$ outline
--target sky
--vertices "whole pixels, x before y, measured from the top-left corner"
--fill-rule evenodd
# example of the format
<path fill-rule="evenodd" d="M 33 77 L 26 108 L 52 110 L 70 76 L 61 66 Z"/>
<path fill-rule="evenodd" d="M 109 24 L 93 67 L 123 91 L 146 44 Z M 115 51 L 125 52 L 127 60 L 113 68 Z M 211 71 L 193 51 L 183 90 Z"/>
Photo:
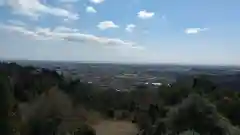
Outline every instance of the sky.
<path fill-rule="evenodd" d="M 0 0 L 0 59 L 40 60 L 83 61 L 105 62 L 126 63 L 165 63 L 188 64 L 230 65 L 240 65 L 240 7 L 240 0 L 134 0 Z"/>

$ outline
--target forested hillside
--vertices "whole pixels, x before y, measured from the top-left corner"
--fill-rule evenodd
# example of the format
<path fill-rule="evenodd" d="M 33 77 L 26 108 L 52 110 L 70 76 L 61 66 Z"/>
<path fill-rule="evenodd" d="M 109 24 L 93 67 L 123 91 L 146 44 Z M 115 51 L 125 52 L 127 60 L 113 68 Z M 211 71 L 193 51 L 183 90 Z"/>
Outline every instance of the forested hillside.
<path fill-rule="evenodd" d="M 0 66 L 0 119 L 0 135 L 82 135 L 95 135 L 96 132 L 93 126 L 103 120 L 128 121 L 137 125 L 139 135 L 190 135 L 194 134 L 207 135 L 240 135 L 240 131 L 238 127 L 240 126 L 240 92 L 231 89 L 231 87 L 225 87 L 205 77 L 194 77 L 191 79 L 182 80 L 167 86 L 162 85 L 156 90 L 149 89 L 148 87 L 138 86 L 135 90 L 122 92 L 109 89 L 105 90 L 91 84 L 82 83 L 81 80 L 77 80 L 67 79 L 55 72 L 47 69 L 39 69 L 32 67 L 23 67 L 13 63 L 1 63 Z"/>

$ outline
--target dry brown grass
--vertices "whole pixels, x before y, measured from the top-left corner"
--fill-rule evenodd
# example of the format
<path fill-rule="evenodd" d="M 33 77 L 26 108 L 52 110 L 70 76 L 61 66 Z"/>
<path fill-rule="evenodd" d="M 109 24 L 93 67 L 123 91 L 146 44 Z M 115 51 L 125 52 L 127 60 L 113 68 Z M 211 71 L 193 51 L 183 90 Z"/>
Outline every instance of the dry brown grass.
<path fill-rule="evenodd" d="M 93 125 L 93 127 L 96 131 L 96 134 L 99 135 L 136 135 L 138 131 L 138 130 L 136 126 L 136 125 L 128 121 L 117 121 L 105 120 L 103 121 L 102 121 L 96 125 Z"/>

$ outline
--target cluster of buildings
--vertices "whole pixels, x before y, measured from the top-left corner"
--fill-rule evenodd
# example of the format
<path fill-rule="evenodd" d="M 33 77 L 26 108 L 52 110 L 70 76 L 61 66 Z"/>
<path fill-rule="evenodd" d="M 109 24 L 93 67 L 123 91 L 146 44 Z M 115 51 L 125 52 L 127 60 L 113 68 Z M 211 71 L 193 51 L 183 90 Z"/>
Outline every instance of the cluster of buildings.
<path fill-rule="evenodd" d="M 143 73 L 141 74 L 120 73 L 105 73 L 103 74 L 100 70 L 99 73 L 95 71 L 94 73 L 90 72 L 84 72 L 80 71 L 78 72 L 69 70 L 67 71 L 63 71 L 63 75 L 68 77 L 80 79 L 81 82 L 83 82 L 99 86 L 103 88 L 110 89 L 114 89 L 118 91 L 128 91 L 136 88 L 136 86 L 141 85 L 147 85 L 147 86 L 155 88 L 161 86 L 162 84 L 161 79 L 160 81 L 158 77 L 151 76 Z"/>

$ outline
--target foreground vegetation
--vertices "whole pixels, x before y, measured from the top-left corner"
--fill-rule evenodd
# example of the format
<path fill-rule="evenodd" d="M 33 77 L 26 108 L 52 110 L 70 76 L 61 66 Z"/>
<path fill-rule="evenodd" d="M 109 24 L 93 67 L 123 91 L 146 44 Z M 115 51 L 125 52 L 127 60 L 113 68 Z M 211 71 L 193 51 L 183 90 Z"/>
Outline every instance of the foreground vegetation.
<path fill-rule="evenodd" d="M 13 63 L 9 64 L 1 63 L 0 68 L 0 133 L 4 135 L 45 135 L 95 135 L 94 125 L 103 119 L 118 120 L 122 120 L 129 121 L 136 124 L 139 130 L 140 135 L 211 135 L 240 135 L 240 131 L 238 127 L 240 124 L 240 92 L 229 89 L 224 89 L 211 82 L 206 78 L 194 78 L 175 83 L 170 86 L 161 86 L 157 89 L 152 89 L 145 86 L 138 86 L 135 90 L 127 92 L 120 92 L 113 90 L 107 90 L 88 84 L 83 83 L 79 80 L 68 80 L 54 71 L 43 69 L 40 70 L 33 67 L 22 67 Z"/>

